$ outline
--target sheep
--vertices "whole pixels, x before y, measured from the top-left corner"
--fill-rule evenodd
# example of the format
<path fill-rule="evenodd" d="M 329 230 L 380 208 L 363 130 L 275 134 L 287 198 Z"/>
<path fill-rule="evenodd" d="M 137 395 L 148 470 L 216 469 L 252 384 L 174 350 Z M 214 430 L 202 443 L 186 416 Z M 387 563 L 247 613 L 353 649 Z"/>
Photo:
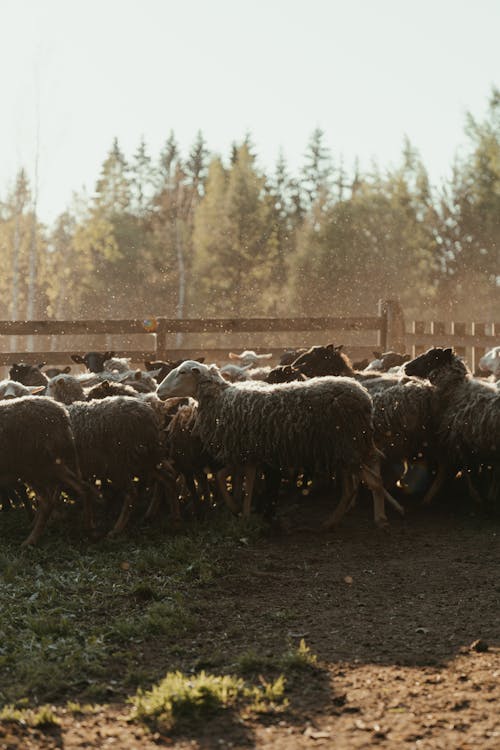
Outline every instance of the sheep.
<path fill-rule="evenodd" d="M 115 372 L 121 374 L 128 372 L 132 369 L 130 368 L 131 360 L 130 358 L 122 357 L 112 357 L 104 361 L 103 366 L 103 372 Z"/>
<path fill-rule="evenodd" d="M 372 402 L 366 390 L 352 379 L 336 378 L 315 378 L 309 381 L 269 385 L 258 382 L 231 384 L 223 379 L 217 367 L 187 361 L 170 373 L 156 391 L 161 398 L 177 395 L 189 395 L 198 399 L 197 431 L 210 454 L 223 465 L 245 465 L 248 470 L 247 501 L 251 494 L 256 465 L 265 464 L 276 468 L 305 467 L 339 475 L 343 478 L 343 494 L 337 507 L 325 524 L 326 529 L 335 526 L 355 499 L 359 482 L 362 477 L 373 492 L 375 521 L 379 526 L 387 522 L 384 505 L 385 492 L 380 477 L 379 454 L 373 441 Z"/>
<path fill-rule="evenodd" d="M 65 366 L 64 368 L 52 367 L 47 368 L 42 372 L 50 379 L 61 374 L 69 374 L 71 371 L 71 366 Z"/>
<path fill-rule="evenodd" d="M 138 397 L 138 392 L 131 386 L 124 383 L 120 383 L 108 380 L 104 380 L 87 390 L 87 400 L 108 398 L 106 397 L 122 395 L 123 396 Z"/>
<path fill-rule="evenodd" d="M 303 347 L 301 348 L 285 350 L 280 357 L 279 361 L 279 365 L 285 366 L 290 365 L 301 355 L 308 351 L 308 349 Z"/>
<path fill-rule="evenodd" d="M 401 470 L 407 462 L 423 456 L 432 456 L 432 435 L 434 412 L 435 389 L 428 384 L 411 382 L 410 378 L 374 372 L 362 373 L 354 371 L 348 357 L 342 352 L 342 347 L 331 344 L 327 346 L 315 346 L 295 360 L 294 367 L 311 376 L 333 375 L 354 378 L 363 384 L 373 399 L 375 434 L 375 443 L 385 456 L 384 467 L 385 474 L 391 466 L 390 473 L 394 482 L 401 478 Z M 424 503 L 428 504 L 439 487 L 439 483 L 433 483 L 424 499 Z M 395 466 L 399 466 L 399 472 L 394 473 Z"/>
<path fill-rule="evenodd" d="M 405 365 L 405 371 L 409 375 L 427 379 L 435 386 L 439 408 L 437 419 L 437 438 L 441 454 L 445 457 L 450 467 L 456 469 L 476 470 L 481 466 L 498 466 L 500 462 L 500 391 L 492 384 L 474 379 L 462 359 L 449 348 L 434 347 Z"/>
<path fill-rule="evenodd" d="M 86 400 L 86 395 L 80 379 L 68 374 L 59 374 L 49 380 L 46 390 L 46 395 L 61 403 L 68 405 L 76 401 L 82 401 Z"/>
<path fill-rule="evenodd" d="M 10 487 L 15 486 L 18 480 L 29 485 L 36 492 L 38 499 L 38 507 L 34 525 L 23 545 L 36 545 L 53 510 L 61 489 L 71 489 L 84 499 L 86 518 L 89 518 L 88 500 L 85 487 L 82 482 L 68 413 L 65 407 L 46 397 L 23 396 L 23 397 L 0 402 L 0 485 Z"/>
<path fill-rule="evenodd" d="M 157 382 L 160 383 L 172 369 L 174 369 L 185 361 L 182 359 L 174 361 L 164 361 L 160 360 L 152 361 L 146 360 L 144 363 L 147 371 L 151 373 Z M 194 358 L 194 360 L 203 363 L 205 359 L 203 356 L 199 358 Z"/>
<path fill-rule="evenodd" d="M 272 358 L 272 353 L 258 354 L 252 350 L 244 350 L 241 354 L 237 354 L 232 352 L 229 353 L 229 358 L 233 360 L 238 360 L 240 366 L 245 367 L 246 365 L 255 367 L 260 364 L 263 360 L 267 360 Z"/>
<path fill-rule="evenodd" d="M 37 394 L 45 391 L 45 386 L 27 386 L 15 380 L 2 380 L 0 383 L 0 400 L 4 400 Z"/>
<path fill-rule="evenodd" d="M 500 346 L 498 346 L 493 348 L 484 354 L 479 363 L 481 370 L 492 373 L 495 380 L 500 381 Z"/>
<path fill-rule="evenodd" d="M 76 401 L 68 409 L 83 477 L 88 481 L 99 479 L 103 482 L 110 480 L 113 490 L 120 492 L 123 499 L 121 511 L 110 534 L 119 534 L 125 527 L 137 494 L 136 477 L 149 481 L 158 481 L 172 490 L 172 481 L 169 472 L 160 464 L 163 459 L 159 427 L 154 413 L 150 406 L 136 398 L 115 396 L 87 402 Z"/>
<path fill-rule="evenodd" d="M 359 372 L 354 370 L 350 360 L 342 350 L 342 345 L 329 344 L 325 346 L 314 346 L 299 356 L 291 365 L 309 377 L 320 377 L 329 375 L 351 377 L 362 383 L 367 387 L 370 380 L 376 380 L 379 387 L 385 387 L 382 378 L 388 378 L 385 385 L 389 386 L 399 381 L 396 377 L 392 378 L 380 372 Z"/>
<path fill-rule="evenodd" d="M 399 367 L 410 360 L 410 355 L 406 354 L 404 355 L 393 351 L 389 351 L 384 353 L 378 352 L 373 352 L 375 359 L 364 368 L 368 372 L 373 371 L 388 372 L 393 368 Z"/>
<path fill-rule="evenodd" d="M 97 373 L 102 372 L 103 368 L 104 362 L 114 357 L 116 352 L 112 351 L 108 351 L 103 353 L 95 352 L 88 352 L 83 355 L 77 354 L 71 355 L 71 358 L 75 363 L 84 365 L 89 372 Z"/>
<path fill-rule="evenodd" d="M 232 364 L 226 364 L 220 368 L 221 376 L 226 380 L 230 382 L 241 382 L 246 380 L 250 380 L 250 375 L 249 377 L 248 372 L 252 366 L 250 364 L 243 366 L 236 365 Z"/>
<path fill-rule="evenodd" d="M 304 381 L 308 378 L 298 369 L 290 365 L 279 365 L 270 370 L 265 379 L 265 382 L 270 383 L 268 384 L 298 381 Z"/>
<path fill-rule="evenodd" d="M 12 365 L 9 371 L 9 376 L 11 380 L 15 380 L 28 386 L 42 386 L 46 387 L 48 382 L 48 377 L 40 369 L 47 363 L 43 362 L 36 366 L 23 363 L 16 363 Z"/>

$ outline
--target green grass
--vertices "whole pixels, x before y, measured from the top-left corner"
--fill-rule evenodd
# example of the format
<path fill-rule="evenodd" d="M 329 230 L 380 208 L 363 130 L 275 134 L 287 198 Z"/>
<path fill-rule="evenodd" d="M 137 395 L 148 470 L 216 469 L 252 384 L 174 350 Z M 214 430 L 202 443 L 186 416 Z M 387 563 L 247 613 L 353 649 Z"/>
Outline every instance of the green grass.
<path fill-rule="evenodd" d="M 19 545 L 26 533 L 26 519 L 22 513 L 0 514 L 2 525 L 2 549 L 0 560 L 0 722 L 16 721 L 31 727 L 51 727 L 68 715 L 79 716 L 97 711 L 110 703 L 132 703 L 130 719 L 153 726 L 175 729 L 198 722 L 220 711 L 233 711 L 240 715 L 280 712 L 287 706 L 287 681 L 293 681 L 295 671 L 315 666 L 315 658 L 303 642 L 272 658 L 246 651 L 236 658 L 225 650 L 224 643 L 204 647 L 206 599 L 201 604 L 196 592 L 217 582 L 218 578 L 239 569 L 237 550 L 251 546 L 262 532 L 259 522 L 222 517 L 215 523 L 197 525 L 182 535 L 172 536 L 158 530 L 142 530 L 119 539 L 91 543 L 80 538 L 77 532 L 57 523 L 45 534 L 38 548 L 22 550 Z M 279 627 L 295 614 L 293 610 L 277 609 L 270 613 L 270 624 Z M 244 627 L 229 622 L 226 627 L 228 642 L 244 634 Z"/>
<path fill-rule="evenodd" d="M 299 671 L 308 671 L 318 667 L 317 658 L 311 651 L 302 638 L 298 646 L 290 645 L 283 654 L 275 656 L 267 656 L 259 654 L 252 650 L 247 651 L 240 655 L 235 665 L 236 671 L 240 674 L 246 675 L 253 674 L 263 671 L 279 671 L 288 674 Z"/>
<path fill-rule="evenodd" d="M 266 712 L 279 710 L 286 706 L 285 691 L 285 679 L 282 675 L 272 682 L 267 682 L 262 679 L 259 685 L 247 685 L 243 679 L 232 675 L 216 675 L 208 674 L 203 671 L 196 675 L 190 677 L 178 671 L 170 673 L 149 691 L 140 691 L 130 700 L 134 707 L 129 720 L 143 722 L 154 727 L 165 730 L 180 729 L 185 726 L 193 727 L 222 709 L 237 708 L 246 712 Z"/>
<path fill-rule="evenodd" d="M 140 534 L 95 544 L 79 539 L 78 530 L 66 529 L 58 523 L 49 529 L 36 549 L 20 549 L 20 543 L 26 534 L 27 521 L 22 511 L 0 514 L 2 526 L 2 551 L 0 555 L 0 707 L 7 705 L 22 706 L 71 700 L 98 701 L 127 695 L 131 688 L 148 685 L 158 678 L 161 667 L 154 659 L 145 664 L 143 655 L 153 643 L 169 664 L 181 647 L 175 642 L 203 630 L 189 595 L 191 586 L 208 584 L 227 569 L 232 549 L 258 534 L 254 527 L 221 517 L 220 523 L 198 527 L 176 538 L 154 530 L 141 530 Z"/>

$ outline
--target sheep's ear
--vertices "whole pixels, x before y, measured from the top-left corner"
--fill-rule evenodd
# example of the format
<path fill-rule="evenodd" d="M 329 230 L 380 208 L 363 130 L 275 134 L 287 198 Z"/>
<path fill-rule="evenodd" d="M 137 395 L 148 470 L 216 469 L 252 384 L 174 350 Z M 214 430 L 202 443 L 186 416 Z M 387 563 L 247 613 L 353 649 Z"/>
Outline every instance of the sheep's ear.
<path fill-rule="evenodd" d="M 339 352 L 342 351 L 344 345 L 343 344 L 341 345 L 336 346 L 335 345 L 334 350 Z"/>
<path fill-rule="evenodd" d="M 78 354 L 74 355 L 70 355 L 73 362 L 80 364 L 85 364 L 85 363 L 82 356 Z"/>
<path fill-rule="evenodd" d="M 336 348 L 335 347 L 333 343 L 331 343 L 327 345 L 326 348 L 332 351 Z"/>
<path fill-rule="evenodd" d="M 201 372 L 200 368 L 199 368 L 195 366 L 191 368 L 191 372 L 195 374 L 200 374 Z"/>
<path fill-rule="evenodd" d="M 453 349 L 449 347 L 443 350 L 445 355 L 446 355 L 448 360 L 451 360 L 453 355 Z"/>
<path fill-rule="evenodd" d="M 43 368 L 46 364 L 46 362 L 42 362 L 37 365 L 38 369 L 39 369 Z"/>
<path fill-rule="evenodd" d="M 108 351 L 103 354 L 104 360 L 105 361 L 114 357 L 115 357 L 115 352 L 113 351 Z"/>
<path fill-rule="evenodd" d="M 34 395 L 41 392 L 41 391 L 45 390 L 45 386 L 27 386 L 31 394 Z"/>
<path fill-rule="evenodd" d="M 69 365 L 64 368 L 63 367 L 62 373 L 64 374 L 68 374 L 71 370 L 71 365 L 70 367 Z"/>
<path fill-rule="evenodd" d="M 229 358 L 232 359 L 240 359 L 240 356 L 237 354 L 233 352 L 229 352 Z"/>
<path fill-rule="evenodd" d="M 100 385 L 107 388 L 111 385 L 107 379 L 102 381 L 101 381 Z"/>
<path fill-rule="evenodd" d="M 382 354 L 381 352 L 377 351 L 372 351 L 373 354 L 376 359 L 381 359 L 383 355 Z"/>

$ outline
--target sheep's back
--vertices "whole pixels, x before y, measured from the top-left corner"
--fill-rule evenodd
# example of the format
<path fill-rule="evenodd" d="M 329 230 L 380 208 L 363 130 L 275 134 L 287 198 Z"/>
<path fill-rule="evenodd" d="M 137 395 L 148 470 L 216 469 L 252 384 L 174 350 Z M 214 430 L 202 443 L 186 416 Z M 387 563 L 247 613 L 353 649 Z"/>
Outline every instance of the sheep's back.
<path fill-rule="evenodd" d="M 149 405 L 134 398 L 117 396 L 88 402 L 76 402 L 68 407 L 82 472 L 87 477 L 94 476 L 110 479 L 117 484 L 122 484 L 130 479 L 152 469 L 161 459 L 159 431 L 155 416 Z"/>
<path fill-rule="evenodd" d="M 77 472 L 75 449 L 68 413 L 63 406 L 46 397 L 37 397 L 28 396 L 0 402 L 0 474 L 3 482 L 7 477 L 14 481 L 19 478 L 35 487 L 52 476 L 54 464 L 62 463 Z"/>
<path fill-rule="evenodd" d="M 322 377 L 306 381 L 269 385 L 257 383 L 236 384 L 222 391 L 220 397 L 206 409 L 200 400 L 199 432 L 210 453 L 225 463 L 251 461 L 262 462 L 282 467 L 293 466 L 305 466 L 333 472 L 340 466 L 358 467 L 370 452 L 372 444 L 372 402 L 366 390 L 351 378 Z"/>

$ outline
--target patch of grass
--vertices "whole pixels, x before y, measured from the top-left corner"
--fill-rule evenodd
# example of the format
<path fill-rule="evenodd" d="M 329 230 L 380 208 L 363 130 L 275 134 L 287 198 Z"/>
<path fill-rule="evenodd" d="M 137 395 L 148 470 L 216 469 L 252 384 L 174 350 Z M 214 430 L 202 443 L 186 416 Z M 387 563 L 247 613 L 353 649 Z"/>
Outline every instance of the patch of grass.
<path fill-rule="evenodd" d="M 19 709 L 12 705 L 6 705 L 0 712 L 0 721 L 13 722 L 20 723 L 35 728 L 43 729 L 59 725 L 59 721 L 52 706 L 44 705 L 35 710 L 29 709 Z"/>
<path fill-rule="evenodd" d="M 184 726 L 192 726 L 208 718 L 220 710 L 238 707 L 245 711 L 266 712 L 277 710 L 285 705 L 285 678 L 281 676 L 273 682 L 267 682 L 262 679 L 259 685 L 249 686 L 240 678 L 230 675 L 211 675 L 203 671 L 194 676 L 188 676 L 178 671 L 167 674 L 163 680 L 148 691 L 139 690 L 130 700 L 134 707 L 130 719 L 167 730 L 180 729 Z"/>
<path fill-rule="evenodd" d="M 269 671 L 278 671 L 286 674 L 295 671 L 315 669 L 318 665 L 317 658 L 306 644 L 304 639 L 301 639 L 299 646 L 290 646 L 281 656 L 269 657 L 262 654 L 258 654 L 252 650 L 247 651 L 240 655 L 235 665 L 238 674 L 246 675 Z"/>
<path fill-rule="evenodd" d="M 307 670 L 317 668 L 317 656 L 311 652 L 310 648 L 306 644 L 304 639 L 302 637 L 298 647 L 290 647 L 282 656 L 279 660 L 279 664 L 281 669 L 286 672 L 293 670 Z"/>
<path fill-rule="evenodd" d="M 186 535 L 172 537 L 155 529 L 146 529 L 138 534 L 92 544 L 80 537 L 79 526 L 58 522 L 48 529 L 39 546 L 33 549 L 21 549 L 19 544 L 27 535 L 27 521 L 23 509 L 2 514 L 2 550 L 0 556 L 0 706 L 10 704 L 24 709 L 23 699 L 36 706 L 39 701 L 96 700 L 109 699 L 109 685 L 113 683 L 114 697 L 125 696 L 129 689 L 150 684 L 157 679 L 161 665 L 154 657 L 144 660 L 144 654 L 161 653 L 164 660 L 176 662 L 191 652 L 191 638 L 201 632 L 200 618 L 191 610 L 189 593 L 193 586 L 208 584 L 230 568 L 234 550 L 257 533 L 246 524 L 221 514 L 220 523 L 194 526 Z"/>

